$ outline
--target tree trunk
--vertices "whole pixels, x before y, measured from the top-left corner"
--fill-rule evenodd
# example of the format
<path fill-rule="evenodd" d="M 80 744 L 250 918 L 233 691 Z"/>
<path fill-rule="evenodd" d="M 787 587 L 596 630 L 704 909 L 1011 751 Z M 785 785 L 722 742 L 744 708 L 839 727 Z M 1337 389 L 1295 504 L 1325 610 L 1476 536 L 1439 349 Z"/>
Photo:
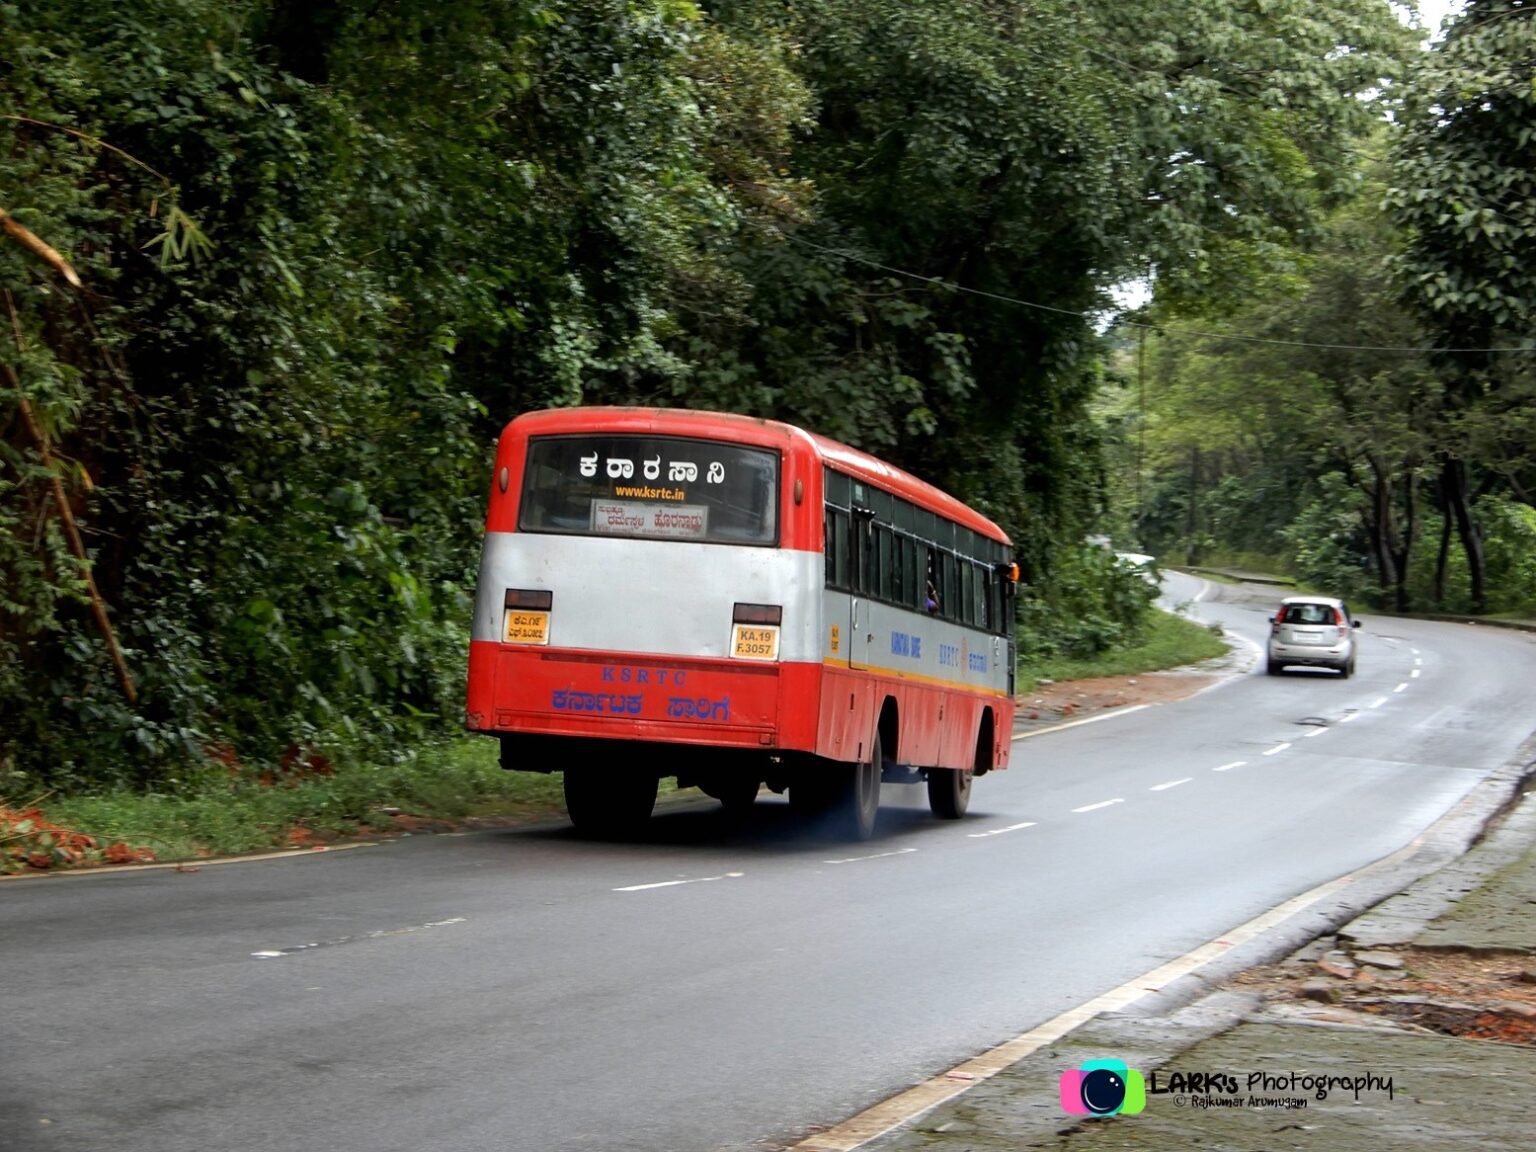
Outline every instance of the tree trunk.
<path fill-rule="evenodd" d="M 1395 593 L 1395 610 L 1403 614 L 1411 610 L 1411 594 L 1409 590 L 1409 566 L 1411 553 L 1417 537 L 1418 523 L 1418 479 L 1415 475 L 1415 463 L 1409 459 L 1403 464 L 1404 517 L 1404 527 L 1395 555 L 1397 578 Z"/>
<path fill-rule="evenodd" d="M 1472 514 L 1465 460 L 1448 456 L 1441 462 L 1446 502 L 1455 520 L 1457 532 L 1467 559 L 1473 612 L 1479 614 L 1487 612 L 1483 542 Z"/>
<path fill-rule="evenodd" d="M 1372 508 L 1367 523 L 1378 570 L 1378 585 L 1384 594 L 1401 582 L 1395 559 L 1395 539 L 1391 476 L 1380 460 L 1372 457 L 1370 461 L 1372 476 L 1371 500 Z"/>
<path fill-rule="evenodd" d="M 1449 551 L 1452 529 L 1452 518 L 1445 492 L 1445 485 L 1442 477 L 1437 482 L 1437 499 L 1442 520 L 1442 528 L 1437 555 L 1434 583 L 1433 596 L 1436 607 L 1443 610 L 1445 606 L 1446 582 Z"/>
<path fill-rule="evenodd" d="M 1201 550 L 1199 542 L 1199 508 L 1200 450 L 1197 446 L 1191 449 L 1190 467 L 1189 498 L 1187 513 L 1187 538 L 1186 551 L 1187 563 L 1192 566 L 1199 564 L 1201 559 Z"/>

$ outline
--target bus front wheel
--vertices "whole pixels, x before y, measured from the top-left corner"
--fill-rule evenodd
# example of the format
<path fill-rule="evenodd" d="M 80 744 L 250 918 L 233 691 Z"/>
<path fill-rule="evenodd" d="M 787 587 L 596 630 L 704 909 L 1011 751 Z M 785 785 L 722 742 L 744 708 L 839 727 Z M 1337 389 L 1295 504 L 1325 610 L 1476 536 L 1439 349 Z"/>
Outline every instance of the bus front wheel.
<path fill-rule="evenodd" d="M 971 792 L 973 773 L 971 769 L 948 769 L 932 768 L 927 771 L 927 786 L 930 809 L 933 815 L 941 819 L 960 819 L 967 810 Z"/>
<path fill-rule="evenodd" d="M 619 772 L 586 768 L 565 770 L 563 785 L 567 812 L 574 826 L 583 833 L 600 836 L 613 836 L 634 830 L 649 820 L 659 789 L 659 778 L 649 773 Z"/>

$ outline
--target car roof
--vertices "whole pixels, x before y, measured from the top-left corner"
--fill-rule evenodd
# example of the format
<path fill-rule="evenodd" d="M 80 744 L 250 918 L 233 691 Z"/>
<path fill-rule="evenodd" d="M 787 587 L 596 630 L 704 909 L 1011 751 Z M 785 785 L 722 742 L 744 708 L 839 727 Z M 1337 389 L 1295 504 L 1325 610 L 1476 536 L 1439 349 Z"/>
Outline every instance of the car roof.
<path fill-rule="evenodd" d="M 1294 604 L 1319 604 L 1331 606 L 1341 606 L 1344 602 L 1339 598 L 1320 596 L 1299 596 L 1283 598 L 1282 607 Z"/>

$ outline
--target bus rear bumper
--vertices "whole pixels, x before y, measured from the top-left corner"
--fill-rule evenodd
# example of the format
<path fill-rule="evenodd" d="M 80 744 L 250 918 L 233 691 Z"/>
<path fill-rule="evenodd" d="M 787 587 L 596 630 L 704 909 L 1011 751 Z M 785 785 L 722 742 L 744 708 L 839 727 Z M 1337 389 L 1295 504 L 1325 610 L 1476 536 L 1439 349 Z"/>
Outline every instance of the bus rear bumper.
<path fill-rule="evenodd" d="M 815 700 L 819 689 L 820 665 L 629 654 L 605 654 L 478 641 L 472 643 L 465 727 L 484 734 L 705 746 L 759 750 L 814 748 L 814 707 L 785 709 L 785 700 Z"/>

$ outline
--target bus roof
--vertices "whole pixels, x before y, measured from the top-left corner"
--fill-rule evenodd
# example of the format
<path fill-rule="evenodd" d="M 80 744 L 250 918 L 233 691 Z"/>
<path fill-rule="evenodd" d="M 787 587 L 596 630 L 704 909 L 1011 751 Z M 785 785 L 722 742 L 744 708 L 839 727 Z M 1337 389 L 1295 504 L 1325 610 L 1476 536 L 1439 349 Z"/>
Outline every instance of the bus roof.
<path fill-rule="evenodd" d="M 663 434 L 714 438 L 785 448 L 797 442 L 810 448 L 827 465 L 931 510 L 955 522 L 1005 544 L 1012 543 L 1004 532 L 991 520 L 940 489 L 884 461 L 836 440 L 779 421 L 728 413 L 644 407 L 591 406 L 533 411 L 516 417 L 506 428 L 524 436 L 593 433 Z"/>

